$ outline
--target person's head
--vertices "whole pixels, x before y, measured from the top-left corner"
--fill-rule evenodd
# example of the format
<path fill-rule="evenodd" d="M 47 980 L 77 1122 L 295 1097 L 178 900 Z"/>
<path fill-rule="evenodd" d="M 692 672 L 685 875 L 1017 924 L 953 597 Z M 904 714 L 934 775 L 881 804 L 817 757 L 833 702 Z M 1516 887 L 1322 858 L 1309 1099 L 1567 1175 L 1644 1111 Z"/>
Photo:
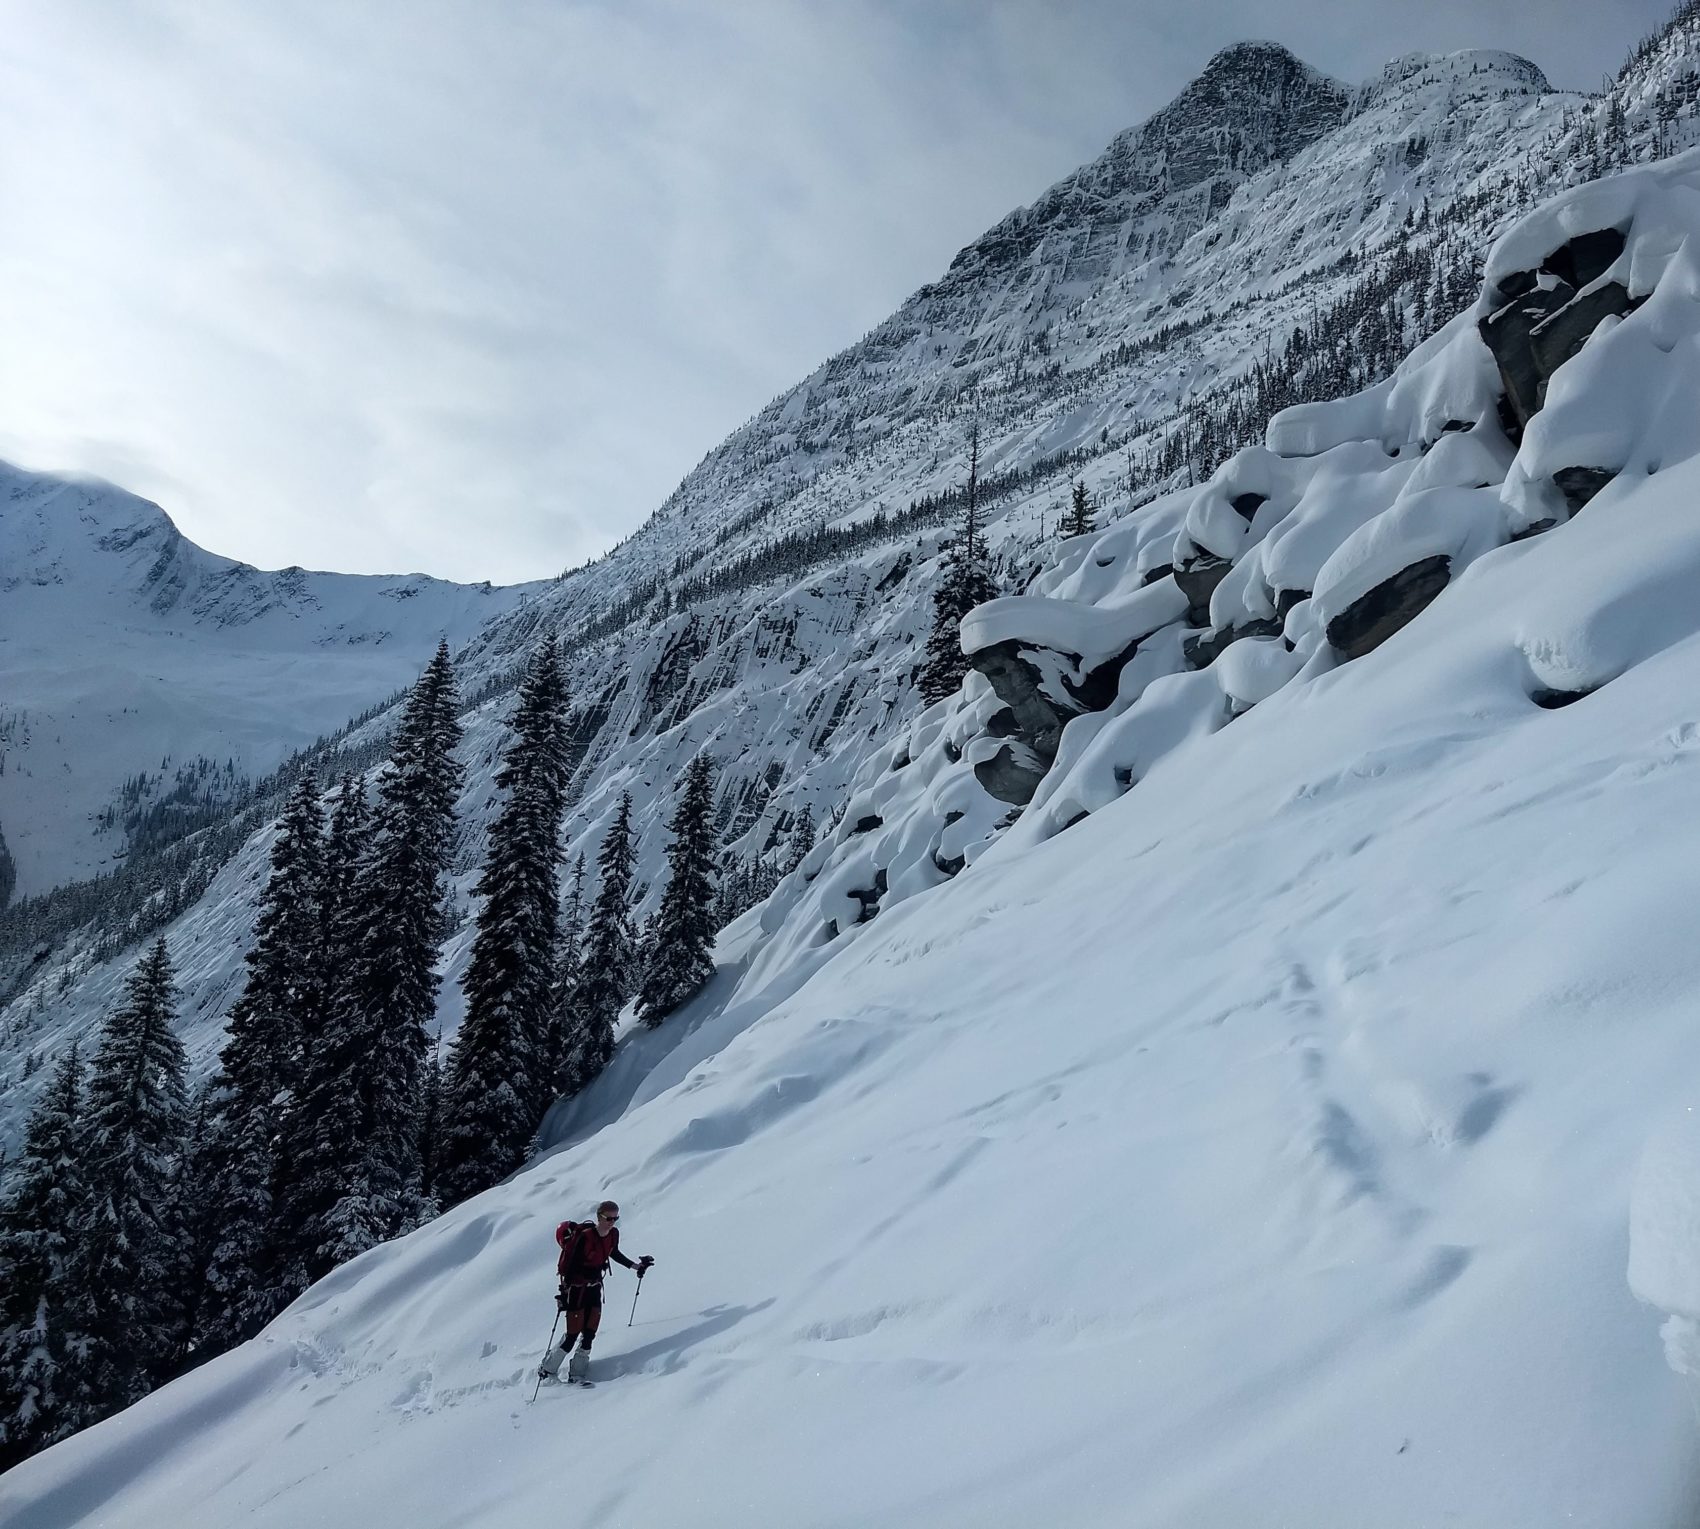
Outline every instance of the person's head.
<path fill-rule="evenodd" d="M 619 1219 L 619 1206 L 611 1200 L 605 1200 L 597 1207 L 596 1220 L 599 1231 L 606 1233 L 616 1225 Z"/>

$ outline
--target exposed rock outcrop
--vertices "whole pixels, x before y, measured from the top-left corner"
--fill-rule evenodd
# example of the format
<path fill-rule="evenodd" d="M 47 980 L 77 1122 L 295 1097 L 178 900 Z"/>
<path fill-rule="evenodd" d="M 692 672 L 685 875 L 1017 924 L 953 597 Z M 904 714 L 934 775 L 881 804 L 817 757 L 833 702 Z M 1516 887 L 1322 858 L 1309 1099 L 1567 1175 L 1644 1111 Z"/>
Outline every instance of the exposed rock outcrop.
<path fill-rule="evenodd" d="M 1232 565 L 1229 560 L 1204 551 L 1200 551 L 1176 566 L 1174 573 L 1175 581 L 1188 600 L 1187 623 L 1195 628 L 1209 625 L 1210 600 L 1217 587 L 1227 575 Z"/>
<path fill-rule="evenodd" d="M 1325 632 L 1328 643 L 1345 659 L 1355 659 L 1367 654 L 1407 624 L 1440 594 L 1449 580 L 1451 559 L 1445 556 L 1432 556 L 1413 563 L 1355 600 L 1329 622 Z"/>
<path fill-rule="evenodd" d="M 1042 760 L 1019 739 L 1008 739 L 988 757 L 977 760 L 974 765 L 975 777 L 985 791 L 996 799 L 1014 806 L 1024 806 L 1030 801 L 1049 768 L 1051 760 Z"/>
<path fill-rule="evenodd" d="M 1574 466 L 1562 469 L 1553 475 L 1553 481 L 1563 495 L 1572 515 L 1581 510 L 1616 476 L 1614 471 L 1602 467 Z"/>
<path fill-rule="evenodd" d="M 1625 235 L 1614 227 L 1577 236 L 1548 256 L 1538 271 L 1519 271 L 1497 283 L 1501 306 L 1480 322 L 1480 331 L 1499 368 L 1509 408 L 1509 431 L 1515 439 L 1544 404 L 1547 385 L 1559 366 L 1576 354 L 1602 320 L 1630 312 L 1637 305 L 1621 281 L 1590 286 L 1609 270 L 1625 249 Z"/>
<path fill-rule="evenodd" d="M 1089 708 L 1073 705 L 1046 685 L 1034 652 L 1013 641 L 1004 641 L 970 655 L 970 665 L 986 677 L 1010 718 L 1001 722 L 994 736 L 1019 738 L 1048 765 L 1054 759 L 1064 725 Z M 1015 799 L 993 792 L 1005 801 Z"/>
<path fill-rule="evenodd" d="M 1282 620 L 1253 620 L 1236 625 L 1227 626 L 1186 638 L 1182 645 L 1183 655 L 1188 668 L 1196 670 L 1208 667 L 1234 642 L 1247 637 L 1279 637 L 1282 631 Z"/>

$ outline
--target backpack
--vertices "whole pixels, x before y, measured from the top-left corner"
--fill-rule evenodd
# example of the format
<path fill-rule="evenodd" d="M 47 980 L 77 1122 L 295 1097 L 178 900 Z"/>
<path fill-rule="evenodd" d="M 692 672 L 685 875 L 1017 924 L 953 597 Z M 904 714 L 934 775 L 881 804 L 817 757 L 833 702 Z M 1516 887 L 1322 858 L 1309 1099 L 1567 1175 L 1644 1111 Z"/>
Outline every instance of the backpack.
<path fill-rule="evenodd" d="M 580 1234 L 592 1229 L 593 1223 L 568 1220 L 561 1223 L 556 1230 L 556 1239 L 561 1250 L 557 1265 L 557 1275 L 564 1279 L 569 1273 Z"/>

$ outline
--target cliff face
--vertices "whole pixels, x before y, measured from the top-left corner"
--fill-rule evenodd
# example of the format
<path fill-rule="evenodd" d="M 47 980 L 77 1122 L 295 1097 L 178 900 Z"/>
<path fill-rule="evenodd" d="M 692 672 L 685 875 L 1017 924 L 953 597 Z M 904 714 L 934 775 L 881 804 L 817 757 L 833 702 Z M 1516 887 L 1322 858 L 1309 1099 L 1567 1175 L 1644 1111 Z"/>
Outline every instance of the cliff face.
<path fill-rule="evenodd" d="M 1311 69 L 1278 45 L 1258 42 L 1235 45 L 1212 57 L 1204 72 L 1153 118 L 1119 135 L 1102 156 L 1055 186 L 1031 206 L 1016 211 L 958 254 L 945 277 L 926 295 L 943 301 L 995 278 L 1037 253 L 1039 269 L 1026 273 L 1020 282 L 1031 287 L 1043 272 L 1067 268 L 1074 282 L 1091 281 L 1111 273 L 1117 263 L 1171 253 L 1226 204 L 1235 189 L 1256 174 L 1290 158 L 1338 127 L 1349 113 L 1353 92 Z"/>

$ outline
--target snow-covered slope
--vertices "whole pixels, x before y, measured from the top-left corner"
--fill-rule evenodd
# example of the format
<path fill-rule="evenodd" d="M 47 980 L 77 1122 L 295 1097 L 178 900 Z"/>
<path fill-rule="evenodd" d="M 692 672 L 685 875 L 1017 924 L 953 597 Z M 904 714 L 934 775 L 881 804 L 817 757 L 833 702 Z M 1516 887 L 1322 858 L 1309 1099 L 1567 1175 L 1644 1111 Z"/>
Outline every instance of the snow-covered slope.
<path fill-rule="evenodd" d="M 1626 1275 L 1635 1165 L 1655 1138 L 1636 1201 L 1636 1292 L 1693 1324 L 1700 1244 L 1669 1167 L 1700 1078 L 1691 885 L 1700 829 L 1690 808 L 1700 747 L 1700 448 L 1691 406 L 1700 377 L 1700 153 L 1568 192 L 1498 242 L 1474 306 L 1368 393 L 1288 411 L 1208 481 L 1061 548 L 1024 597 L 983 607 L 963 628 L 978 669 L 960 694 L 878 737 L 840 820 L 764 909 L 726 932 L 724 980 L 686 1019 L 656 1082 L 628 1088 L 597 1134 L 321 1282 L 260 1337 L 0 1482 L 0 1512 L 18 1526 L 256 1523 L 981 1524 L 1047 1517 L 1078 1524 L 1670 1525 L 1693 1513 L 1700 1449 L 1689 1399 Z M 553 1223 L 611 1192 L 624 1202 L 626 1246 L 659 1258 L 632 1328 L 613 1317 L 598 1351 L 606 1388 L 526 1400 L 550 1311 Z"/>
<path fill-rule="evenodd" d="M 17 866 L 17 894 L 26 895 L 97 872 L 127 850 L 123 819 L 177 795 L 194 807 L 236 794 L 242 784 L 409 684 L 442 636 L 458 647 L 493 616 L 516 607 L 541 587 L 460 586 L 422 576 L 362 577 L 289 569 L 269 573 L 206 552 L 184 538 L 159 507 L 106 484 L 29 474 L 0 463 L 0 823 Z"/>
<path fill-rule="evenodd" d="M 1355 93 L 1325 80 L 1274 46 L 1226 49 L 1167 111 L 1118 138 L 1105 155 L 964 250 L 944 277 L 729 438 L 630 541 L 489 623 L 460 656 L 464 685 L 484 702 L 469 717 L 461 890 L 475 865 L 512 676 L 539 631 L 566 635 L 585 751 L 568 838 L 592 855 L 619 792 L 633 791 L 642 839 L 641 876 L 655 890 L 673 781 L 682 758 L 707 745 L 721 763 L 720 810 L 728 865 L 782 864 L 803 806 L 819 821 L 843 809 L 848 782 L 919 710 L 911 679 L 928 623 L 937 552 L 957 510 L 938 495 L 960 487 L 968 415 L 981 420 L 991 540 L 1005 587 L 1019 590 L 1044 563 L 1069 476 L 1082 474 L 1109 514 L 1188 474 L 1164 453 L 1209 459 L 1261 423 L 1253 404 L 1228 395 L 1251 361 L 1302 323 L 1323 325 L 1308 361 L 1281 374 L 1300 398 L 1366 379 L 1473 294 L 1468 271 L 1483 238 L 1544 177 L 1580 98 L 1551 92 L 1532 65 L 1499 53 L 1405 59 Z M 56 953 L 0 1014 L 0 1078 L 17 1082 L 30 1062 L 94 1020 L 121 972 L 89 959 L 146 931 L 138 896 L 184 877 L 198 896 L 205 870 L 155 866 L 127 895 L 99 898 L 89 935 L 66 943 L 58 915 L 45 921 Z M 231 866 L 219 896 L 177 927 L 197 1056 L 213 1053 L 248 910 L 228 900 L 251 891 L 265 842 L 256 838 Z M 1200 436 L 1201 398 L 1238 411 L 1226 438 Z M 10 979 L 45 943 L 33 918 L 12 941 Z M 0 1107 L 0 1141 L 14 1132 L 33 1082 Z M 388 720 L 379 718 L 359 739 L 374 746 Z M 452 981 L 443 1024 L 456 1025 Z M 1636 109 L 1651 122 L 1658 92 Z M 1666 54 L 1635 75 L 1638 90 Z M 449 951 L 453 978 L 464 940 Z"/>

